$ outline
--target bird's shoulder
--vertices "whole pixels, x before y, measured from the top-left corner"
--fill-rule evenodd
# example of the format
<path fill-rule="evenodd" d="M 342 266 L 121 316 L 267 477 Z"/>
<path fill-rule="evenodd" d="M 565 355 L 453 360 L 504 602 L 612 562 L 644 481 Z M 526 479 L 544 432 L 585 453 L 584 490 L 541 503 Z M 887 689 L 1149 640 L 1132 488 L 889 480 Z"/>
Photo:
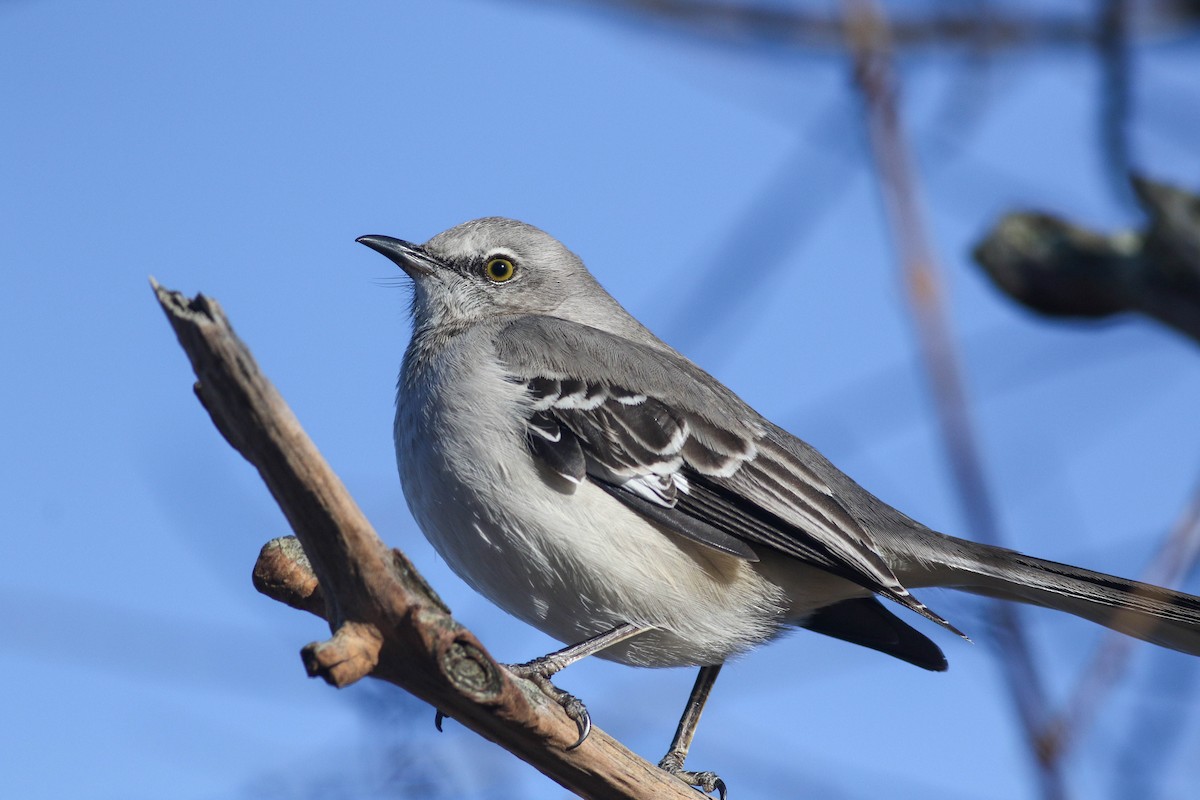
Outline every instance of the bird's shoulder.
<path fill-rule="evenodd" d="M 665 404 L 678 414 L 693 415 L 727 426 L 740 435 L 756 439 L 765 431 L 765 420 L 733 392 L 698 366 L 662 343 L 651 344 L 632 340 L 611 332 L 556 317 L 537 315 L 524 315 L 505 320 L 495 331 L 495 352 L 503 367 L 520 380 L 543 379 L 554 381 L 568 381 L 597 389 L 614 390 L 628 398 L 644 396 Z"/>

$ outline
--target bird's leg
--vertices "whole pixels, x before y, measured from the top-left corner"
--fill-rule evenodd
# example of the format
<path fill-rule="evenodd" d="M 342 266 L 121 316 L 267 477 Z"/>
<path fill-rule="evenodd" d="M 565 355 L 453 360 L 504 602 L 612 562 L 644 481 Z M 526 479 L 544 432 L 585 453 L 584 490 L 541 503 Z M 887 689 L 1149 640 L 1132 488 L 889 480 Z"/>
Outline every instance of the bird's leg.
<path fill-rule="evenodd" d="M 566 750 L 573 750 L 580 746 L 590 734 L 592 726 L 589 713 L 583 703 L 573 695 L 554 686 L 550 681 L 550 677 L 579 660 L 651 629 L 626 622 L 611 630 L 549 654 L 521 664 L 508 665 L 509 671 L 518 676 L 530 680 L 555 702 L 562 706 L 568 717 L 576 723 L 579 733 L 579 739 Z"/>
<path fill-rule="evenodd" d="M 618 643 L 650 630 L 650 626 L 640 626 L 629 623 L 623 623 L 611 630 L 546 655 L 521 664 L 505 665 L 510 672 L 517 676 L 531 681 L 549 697 L 561 706 L 578 727 L 579 739 L 566 750 L 573 750 L 580 746 L 590 734 L 592 726 L 588 712 L 581 700 L 551 684 L 550 677 L 570 665 L 586 657 Z M 445 715 L 439 709 L 434 723 L 441 731 L 441 722 Z"/>
<path fill-rule="evenodd" d="M 701 667 L 670 747 L 667 753 L 659 763 L 659 767 L 706 793 L 717 791 L 721 800 L 726 800 L 727 790 L 725 783 L 713 772 L 690 772 L 683 769 L 684 764 L 705 704 L 721 668 L 721 664 Z"/>
<path fill-rule="evenodd" d="M 611 630 L 546 655 L 521 664 L 507 665 L 508 669 L 519 676 L 527 678 L 534 674 L 548 678 L 570 665 L 584 658 L 651 629 L 647 626 L 640 626 L 629 623 L 623 623 Z"/>

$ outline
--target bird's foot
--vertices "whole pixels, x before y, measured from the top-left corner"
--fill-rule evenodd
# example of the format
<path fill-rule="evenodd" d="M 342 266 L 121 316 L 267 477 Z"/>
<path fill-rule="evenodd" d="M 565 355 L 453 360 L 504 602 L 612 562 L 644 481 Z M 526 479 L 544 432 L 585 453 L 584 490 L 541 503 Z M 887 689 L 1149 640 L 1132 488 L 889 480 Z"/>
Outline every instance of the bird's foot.
<path fill-rule="evenodd" d="M 573 648 L 567 648 L 523 663 L 505 665 L 509 671 L 521 677 L 531 679 L 535 675 L 548 679 L 576 660 L 567 651 Z"/>
<path fill-rule="evenodd" d="M 696 772 L 683 770 L 683 759 L 678 753 L 670 752 L 657 764 L 660 768 L 687 783 L 707 795 L 717 791 L 719 800 L 727 800 L 727 788 L 725 783 L 716 773 L 709 771 Z"/>
<path fill-rule="evenodd" d="M 578 748 L 590 735 L 592 728 L 590 716 L 584 704 L 573 695 L 554 686 L 549 678 L 564 666 L 556 664 L 551 656 L 537 659 L 523 664 L 507 665 L 507 669 L 516 676 L 530 680 L 547 696 L 562 707 L 569 718 L 578 726 L 578 740 L 565 749 L 569 751 Z"/>

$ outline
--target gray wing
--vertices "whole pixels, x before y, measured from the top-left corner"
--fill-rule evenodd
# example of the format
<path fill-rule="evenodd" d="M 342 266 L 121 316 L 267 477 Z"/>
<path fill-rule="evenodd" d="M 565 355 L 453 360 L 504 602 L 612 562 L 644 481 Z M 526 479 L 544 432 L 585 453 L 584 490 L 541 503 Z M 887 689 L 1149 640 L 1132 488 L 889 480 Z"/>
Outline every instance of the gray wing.
<path fill-rule="evenodd" d="M 529 399 L 527 438 L 532 455 L 565 480 L 576 485 L 589 478 L 638 513 L 689 539 L 752 562 L 763 548 L 808 562 L 881 594 L 958 633 L 956 629 L 909 594 L 878 551 L 869 533 L 838 499 L 819 472 L 836 469 L 814 451 L 812 460 L 801 459 L 779 437 L 783 435 L 719 382 L 681 356 L 574 323 L 547 317 L 518 317 L 498 330 L 495 347 L 510 380 L 526 387 Z"/>

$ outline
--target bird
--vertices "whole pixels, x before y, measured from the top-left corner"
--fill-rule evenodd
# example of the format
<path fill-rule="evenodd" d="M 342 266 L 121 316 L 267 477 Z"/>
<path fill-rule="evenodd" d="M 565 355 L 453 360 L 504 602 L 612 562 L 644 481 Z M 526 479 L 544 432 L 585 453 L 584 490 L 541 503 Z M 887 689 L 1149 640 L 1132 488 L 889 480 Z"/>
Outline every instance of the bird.
<path fill-rule="evenodd" d="M 490 216 L 457 225 L 420 244 L 377 234 L 356 239 L 398 265 L 412 279 L 412 332 L 398 378 L 394 438 L 400 482 L 412 515 L 437 552 L 464 581 L 501 608 L 566 645 L 558 651 L 509 668 L 557 700 L 579 727 L 578 747 L 592 727 L 585 705 L 549 680 L 561 669 L 588 655 L 640 667 L 699 667 L 698 676 L 674 739 L 659 766 L 699 789 L 725 797 L 727 787 L 715 772 L 683 769 L 700 714 L 722 664 L 797 627 L 873 649 L 930 671 L 946 670 L 947 660 L 936 642 L 894 612 L 912 612 L 965 639 L 961 631 L 918 599 L 913 590 L 944 587 L 1063 611 L 1167 648 L 1200 656 L 1200 598 L 936 532 L 872 495 L 805 442 L 765 418 L 714 377 L 653 334 L 602 287 L 580 258 L 550 234 L 520 221 Z"/>

